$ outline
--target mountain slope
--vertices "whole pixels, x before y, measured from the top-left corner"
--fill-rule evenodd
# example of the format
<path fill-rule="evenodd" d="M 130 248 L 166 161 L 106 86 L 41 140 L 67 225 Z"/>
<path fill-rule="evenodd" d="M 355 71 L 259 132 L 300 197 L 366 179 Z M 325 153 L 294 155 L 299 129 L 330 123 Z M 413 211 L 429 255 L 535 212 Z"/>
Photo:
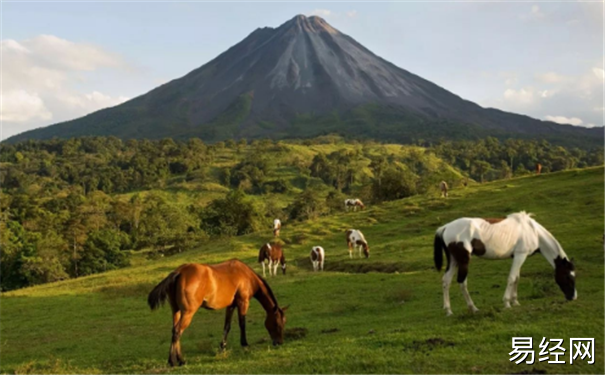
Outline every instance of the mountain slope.
<path fill-rule="evenodd" d="M 565 349 L 569 350 L 569 337 L 594 337 L 596 348 L 603 348 L 602 324 L 603 312 L 603 167 L 494 182 L 451 191 L 450 199 L 422 196 L 376 205 L 359 212 L 343 213 L 304 223 L 285 223 L 282 231 L 288 262 L 288 273 L 268 279 L 280 305 L 289 305 L 287 329 L 304 328 L 306 335 L 288 336 L 283 347 L 272 348 L 263 323 L 265 314 L 258 303 L 251 300 L 247 326 L 250 348 L 240 349 L 237 328 L 232 325 L 227 352 L 218 352 L 225 312 L 199 309 L 181 341 L 188 364 L 177 371 L 181 373 L 596 373 L 603 373 L 604 351 L 596 349 L 594 366 L 580 360 L 562 365 L 537 361 L 533 366 L 510 363 L 511 336 L 533 336 L 535 350 L 542 337 L 565 339 Z M 0 373 L 162 373 L 175 371 L 166 367 L 166 353 L 170 344 L 171 320 L 169 306 L 152 313 L 145 304 L 147 293 L 174 268 L 186 262 L 215 263 L 237 256 L 258 271 L 258 247 L 272 237 L 270 228 L 260 233 L 202 243 L 195 250 L 121 270 L 1 294 L 2 309 Z M 433 269 L 432 244 L 435 228 L 457 217 L 470 216 L 495 217 L 523 209 L 536 214 L 536 219 L 553 233 L 570 256 L 576 259 L 579 298 L 567 303 L 554 280 L 552 268 L 540 254 L 529 258 L 523 266 L 518 290 L 521 306 L 503 310 L 501 301 L 511 261 L 471 260 L 468 288 L 481 312 L 470 316 L 458 287 L 452 284 L 451 297 L 455 316 L 447 318 L 442 310 L 441 275 Z M 351 227 L 362 229 L 371 246 L 371 258 L 350 260 L 342 232 Z M 313 274 L 308 258 L 311 247 L 319 244 L 326 249 L 326 272 Z M 581 216 L 582 220 L 565 220 Z"/>
<path fill-rule="evenodd" d="M 213 60 L 181 78 L 172 81 L 126 103 L 71 121 L 17 135 L 11 141 L 33 138 L 66 137 L 85 135 L 114 135 L 122 138 L 201 137 L 210 141 L 234 137 L 288 137 L 297 135 L 297 128 L 292 126 L 301 115 L 314 120 L 305 125 L 303 133 L 312 135 L 322 134 L 326 129 L 312 124 L 335 114 L 358 120 L 355 110 L 371 104 L 374 117 L 387 113 L 388 121 L 372 121 L 363 127 L 371 128 L 370 135 L 380 137 L 373 129 L 403 122 L 405 130 L 413 134 L 427 126 L 445 122 L 446 134 L 449 127 L 459 128 L 466 133 L 482 133 L 506 136 L 517 133 L 550 137 L 559 133 L 565 141 L 570 138 L 601 139 L 594 144 L 602 144 L 603 129 L 587 129 L 560 125 L 491 109 L 485 109 L 380 58 L 350 37 L 336 30 L 319 17 L 307 17 L 299 15 L 277 28 L 260 28 Z M 347 134 L 351 124 L 344 123 L 334 127 L 333 131 Z"/>

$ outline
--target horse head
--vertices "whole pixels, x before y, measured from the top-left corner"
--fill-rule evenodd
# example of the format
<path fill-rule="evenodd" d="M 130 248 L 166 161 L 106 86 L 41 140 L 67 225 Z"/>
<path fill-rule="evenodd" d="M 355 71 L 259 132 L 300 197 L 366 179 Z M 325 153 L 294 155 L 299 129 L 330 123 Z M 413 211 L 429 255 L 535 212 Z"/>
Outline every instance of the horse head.
<path fill-rule="evenodd" d="M 567 300 L 575 300 L 577 297 L 577 292 L 575 288 L 575 267 L 573 263 L 573 260 L 571 261 L 566 258 L 558 256 L 555 260 L 555 279 L 560 288 L 564 294 Z"/>
<path fill-rule="evenodd" d="M 366 258 L 369 258 L 370 254 L 369 246 L 368 246 L 367 242 L 364 242 L 362 246 L 363 246 L 363 251 Z"/>
<path fill-rule="evenodd" d="M 271 337 L 273 345 L 275 346 L 283 344 L 284 340 L 284 335 L 286 320 L 285 312 L 289 307 L 280 308 L 276 305 L 274 308 L 272 313 L 268 313 L 265 322 L 265 326 L 269 333 Z"/>

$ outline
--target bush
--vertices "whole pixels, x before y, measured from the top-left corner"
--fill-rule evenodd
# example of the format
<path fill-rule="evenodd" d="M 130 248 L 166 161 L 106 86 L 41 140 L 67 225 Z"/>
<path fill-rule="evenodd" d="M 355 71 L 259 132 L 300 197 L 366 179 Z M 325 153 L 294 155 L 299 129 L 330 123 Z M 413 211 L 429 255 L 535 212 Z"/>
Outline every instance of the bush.
<path fill-rule="evenodd" d="M 201 228 L 210 235 L 224 236 L 239 235 L 247 234 L 260 229 L 262 225 L 262 216 L 261 212 L 246 195 L 242 190 L 237 189 L 229 192 L 224 199 L 217 199 L 211 202 L 201 213 Z"/>

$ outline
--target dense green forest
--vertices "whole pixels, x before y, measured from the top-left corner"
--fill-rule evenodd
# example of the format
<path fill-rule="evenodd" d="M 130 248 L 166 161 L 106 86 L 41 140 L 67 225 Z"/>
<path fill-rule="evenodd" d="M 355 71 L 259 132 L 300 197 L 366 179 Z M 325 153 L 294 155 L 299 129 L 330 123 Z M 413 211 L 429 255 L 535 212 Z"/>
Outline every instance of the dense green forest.
<path fill-rule="evenodd" d="M 170 139 L 122 141 L 113 137 L 91 137 L 3 144 L 0 153 L 0 181 L 2 188 L 0 200 L 1 289 L 7 290 L 95 273 L 127 266 L 134 252 L 156 257 L 183 251 L 210 237 L 239 235 L 267 228 L 276 216 L 284 221 L 312 219 L 342 209 L 343 199 L 354 196 L 371 204 L 427 193 L 437 194 L 438 181 L 445 180 L 454 189 L 467 184 L 533 173 L 536 162 L 543 165 L 542 173 L 603 164 L 603 150 L 569 149 L 542 141 L 484 139 L 477 141 L 444 142 L 432 145 L 408 146 L 342 140 L 340 136 L 324 136 L 315 139 L 286 141 L 258 140 L 253 141 L 237 140 L 207 144 L 196 138 L 181 142 Z"/>

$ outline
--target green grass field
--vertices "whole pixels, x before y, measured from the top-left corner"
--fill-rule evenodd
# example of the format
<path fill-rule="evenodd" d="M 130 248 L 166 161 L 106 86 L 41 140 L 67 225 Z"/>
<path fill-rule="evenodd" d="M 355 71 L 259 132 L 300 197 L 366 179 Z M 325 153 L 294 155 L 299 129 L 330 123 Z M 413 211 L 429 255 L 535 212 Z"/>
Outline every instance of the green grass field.
<path fill-rule="evenodd" d="M 449 199 L 419 196 L 371 207 L 362 212 L 340 214 L 309 222 L 285 223 L 282 232 L 289 267 L 287 276 L 272 277 L 269 281 L 281 306 L 290 304 L 287 327 L 290 331 L 283 346 L 273 348 L 263 324 L 265 311 L 253 300 L 248 317 L 249 350 L 239 348 L 239 330 L 234 320 L 227 352 L 218 351 L 225 311 L 199 311 L 183 337 L 182 346 L 188 365 L 170 369 L 166 364 L 171 333 L 171 315 L 168 307 L 152 313 L 145 302 L 148 292 L 173 269 L 184 262 L 213 263 L 236 257 L 259 269 L 256 260 L 258 248 L 271 238 L 271 231 L 205 243 L 188 252 L 117 271 L 5 293 L 1 297 L 1 373 L 443 373 L 604 373 L 604 336 L 603 167 L 514 179 L 452 190 Z M 471 260 L 468 288 L 480 312 L 471 316 L 455 282 L 451 291 L 454 316 L 446 317 L 442 308 L 441 275 L 433 269 L 432 242 L 436 227 L 462 216 L 494 217 L 525 209 L 556 236 L 576 264 L 578 300 L 567 303 L 554 281 L 554 271 L 540 254 L 529 258 L 522 269 L 519 290 L 520 306 L 506 311 L 501 302 L 511 261 Z M 533 366 L 509 362 L 512 336 L 532 336 L 537 356 L 542 337 L 564 339 L 565 361 L 569 364 L 569 339 L 573 337 L 595 337 L 595 363 L 591 366 L 582 361 L 561 366 L 537 361 Z M 371 258 L 349 260 L 343 231 L 349 228 L 361 229 L 370 243 Z M 314 244 L 326 248 L 326 272 L 313 274 L 307 255 Z"/>

